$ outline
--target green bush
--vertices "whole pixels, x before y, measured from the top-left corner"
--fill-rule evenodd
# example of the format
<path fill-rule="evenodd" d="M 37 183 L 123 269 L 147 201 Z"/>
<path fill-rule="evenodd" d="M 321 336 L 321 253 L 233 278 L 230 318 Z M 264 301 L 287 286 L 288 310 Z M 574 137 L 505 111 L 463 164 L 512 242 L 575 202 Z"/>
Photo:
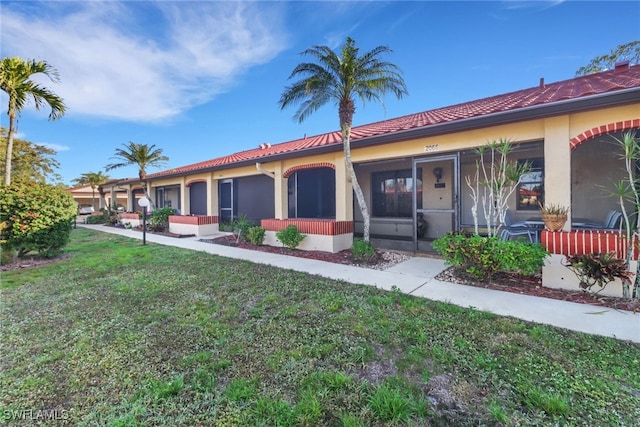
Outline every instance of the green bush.
<path fill-rule="evenodd" d="M 239 238 L 245 241 L 249 241 L 248 234 L 249 229 L 255 225 L 247 219 L 245 215 L 241 214 L 238 218 L 233 221 L 232 227 L 232 231 L 238 234 Z"/>
<path fill-rule="evenodd" d="M 109 223 L 110 221 L 110 216 L 107 214 L 103 213 L 102 215 L 91 215 L 86 217 L 85 222 L 87 224 L 102 224 Z"/>
<path fill-rule="evenodd" d="M 169 216 L 174 215 L 175 213 L 174 209 L 169 207 L 159 209 L 155 210 L 147 217 L 149 227 L 151 231 L 164 231 L 168 230 L 169 226 Z"/>
<path fill-rule="evenodd" d="M 260 245 L 263 243 L 265 236 L 265 229 L 260 226 L 252 226 L 247 231 L 247 239 L 251 244 L 256 245 Z"/>
<path fill-rule="evenodd" d="M 438 239 L 434 240 L 433 245 L 434 249 L 446 258 L 447 263 L 463 270 L 476 279 L 483 280 L 490 280 L 493 274 L 497 272 L 516 272 L 527 275 L 537 274 L 544 264 L 544 260 L 549 254 L 540 244 L 516 241 L 504 241 L 496 237 L 486 237 L 461 233 L 449 233 Z"/>
<path fill-rule="evenodd" d="M 361 261 L 368 262 L 375 260 L 376 256 L 375 248 L 370 242 L 366 242 L 362 239 L 354 239 L 353 244 L 351 250 L 353 258 L 357 261 Z"/>
<path fill-rule="evenodd" d="M 76 204 L 71 194 L 64 190 L 51 185 L 34 182 L 15 182 L 10 185 L 0 187 L 0 244 L 3 250 L 15 250 L 18 256 L 21 257 L 32 251 L 37 251 L 41 256 L 52 257 L 58 254 L 60 250 L 68 241 L 72 225 L 77 212 Z"/>
<path fill-rule="evenodd" d="M 291 224 L 284 229 L 276 233 L 276 238 L 285 246 L 291 249 L 296 249 L 298 246 L 306 236 L 300 233 L 295 225 Z"/>

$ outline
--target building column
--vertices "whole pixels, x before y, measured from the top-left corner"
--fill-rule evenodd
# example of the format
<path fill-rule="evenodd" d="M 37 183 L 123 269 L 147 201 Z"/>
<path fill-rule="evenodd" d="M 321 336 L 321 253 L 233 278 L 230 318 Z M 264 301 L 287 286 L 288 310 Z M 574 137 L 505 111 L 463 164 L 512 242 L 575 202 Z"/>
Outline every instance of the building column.
<path fill-rule="evenodd" d="M 180 184 L 180 208 L 182 215 L 190 215 L 190 200 L 189 187 L 186 186 L 186 177 L 182 177 Z"/>
<path fill-rule="evenodd" d="M 566 116 L 562 117 L 544 119 L 544 157 L 545 161 L 544 170 L 545 175 L 544 178 L 545 204 L 559 204 L 565 206 L 570 207 L 571 203 L 571 158 L 569 117 Z M 564 227 L 565 232 L 570 230 L 571 220 L 571 210 L 569 210 L 568 219 Z"/>
<path fill-rule="evenodd" d="M 275 164 L 274 189 L 275 217 L 277 219 L 288 219 L 288 193 L 287 178 L 283 178 L 284 171 L 281 163 Z"/>
<path fill-rule="evenodd" d="M 334 161 L 335 165 L 336 191 L 335 190 L 336 220 L 339 221 L 353 221 L 353 190 L 350 177 L 346 165 L 342 151 L 340 151 L 336 156 Z"/>
<path fill-rule="evenodd" d="M 207 178 L 207 216 L 215 216 L 219 215 L 219 195 L 218 180 L 213 178 L 213 172 Z"/>

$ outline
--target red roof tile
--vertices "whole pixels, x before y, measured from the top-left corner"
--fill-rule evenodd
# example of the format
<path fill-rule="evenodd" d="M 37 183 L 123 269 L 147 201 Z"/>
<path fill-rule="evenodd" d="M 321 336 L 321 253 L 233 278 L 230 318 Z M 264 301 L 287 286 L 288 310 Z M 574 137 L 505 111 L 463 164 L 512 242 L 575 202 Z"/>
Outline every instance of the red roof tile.
<path fill-rule="evenodd" d="M 496 113 L 504 112 L 548 104 L 627 89 L 640 87 L 640 65 L 636 65 L 548 84 L 543 84 L 531 88 L 409 115 L 352 128 L 351 139 L 354 143 L 361 139 L 430 126 Z M 245 161 L 265 161 L 271 156 L 327 146 L 341 144 L 342 140 L 339 130 L 333 132 L 277 144 L 264 146 L 193 164 L 148 175 L 148 179 L 191 172 L 239 163 Z"/>

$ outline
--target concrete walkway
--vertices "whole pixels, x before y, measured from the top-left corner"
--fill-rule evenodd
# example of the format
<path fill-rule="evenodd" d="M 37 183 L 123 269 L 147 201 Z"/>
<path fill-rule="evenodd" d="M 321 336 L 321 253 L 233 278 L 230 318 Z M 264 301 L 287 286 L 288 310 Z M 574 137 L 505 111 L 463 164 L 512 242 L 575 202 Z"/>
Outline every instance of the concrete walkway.
<path fill-rule="evenodd" d="M 463 307 L 469 307 L 503 316 L 507 316 L 538 323 L 551 325 L 576 331 L 640 343 L 640 314 L 607 308 L 461 285 L 436 280 L 435 276 L 446 268 L 443 260 L 416 256 L 382 271 L 320 261 L 201 242 L 198 237 L 188 238 L 175 238 L 147 233 L 146 238 L 148 242 L 194 250 L 308 273 L 356 284 L 364 284 L 387 290 L 397 288 L 405 293 L 438 301 L 448 302 Z M 95 225 L 78 224 L 78 226 L 142 240 L 142 233 L 138 231 Z M 213 238 L 218 236 L 206 236 L 206 238 Z"/>

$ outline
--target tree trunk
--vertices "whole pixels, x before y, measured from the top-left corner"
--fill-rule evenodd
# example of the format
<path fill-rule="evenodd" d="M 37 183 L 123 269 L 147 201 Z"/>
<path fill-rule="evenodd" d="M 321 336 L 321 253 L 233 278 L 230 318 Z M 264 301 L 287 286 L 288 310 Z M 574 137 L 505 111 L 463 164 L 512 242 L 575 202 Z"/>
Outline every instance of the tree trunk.
<path fill-rule="evenodd" d="M 344 154 L 345 156 L 345 163 L 351 179 L 353 189 L 364 221 L 363 238 L 365 242 L 369 243 L 370 239 L 370 217 L 367 205 L 360 185 L 359 184 L 351 159 L 350 144 L 350 131 L 351 129 L 349 125 L 345 125 L 342 130 Z"/>
<path fill-rule="evenodd" d="M 5 185 L 9 186 L 11 182 L 12 160 L 12 156 L 14 135 L 15 129 L 14 130 L 15 122 L 15 114 L 9 113 L 9 129 L 7 141 L 6 157 L 5 164 Z"/>

